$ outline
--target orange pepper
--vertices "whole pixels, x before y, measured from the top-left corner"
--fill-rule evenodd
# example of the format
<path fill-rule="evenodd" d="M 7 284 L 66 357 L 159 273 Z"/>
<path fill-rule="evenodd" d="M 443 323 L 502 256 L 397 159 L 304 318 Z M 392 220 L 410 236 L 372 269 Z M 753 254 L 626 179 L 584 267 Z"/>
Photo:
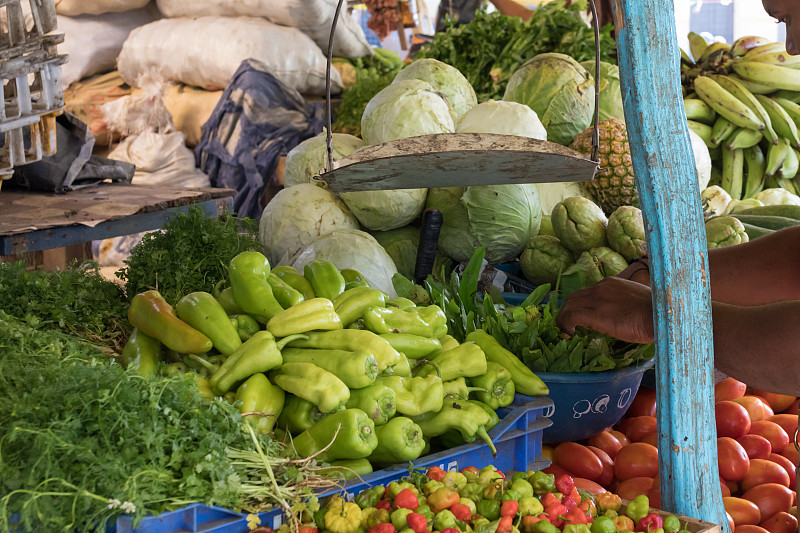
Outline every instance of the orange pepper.
<path fill-rule="evenodd" d="M 451 490 L 445 487 L 440 487 L 428 496 L 427 501 L 429 506 L 434 513 L 438 513 L 443 510 L 447 509 L 456 504 L 459 503 L 460 497 L 459 493 Z"/>
<path fill-rule="evenodd" d="M 622 504 L 620 496 L 610 492 L 606 492 L 597 495 L 595 498 L 597 509 L 601 512 L 611 509 L 610 510 L 618 511 Z"/>
<path fill-rule="evenodd" d="M 634 531 L 635 524 L 632 519 L 623 515 L 621 515 L 613 519 L 613 521 L 615 526 L 618 531 Z"/>

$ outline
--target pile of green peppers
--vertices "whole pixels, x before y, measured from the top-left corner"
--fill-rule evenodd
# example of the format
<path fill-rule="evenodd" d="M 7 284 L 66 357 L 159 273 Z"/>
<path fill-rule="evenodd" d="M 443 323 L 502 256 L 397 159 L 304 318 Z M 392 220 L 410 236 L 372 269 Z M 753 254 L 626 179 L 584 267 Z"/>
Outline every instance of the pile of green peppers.
<path fill-rule="evenodd" d="M 447 448 L 482 439 L 496 453 L 488 432 L 500 421 L 495 411 L 512 403 L 515 393 L 546 394 L 548 389 L 530 370 L 483 331 L 473 332 L 462 345 L 447 334 L 447 318 L 438 306 L 419 307 L 405 298 L 389 298 L 384 292 L 372 288 L 356 270 L 341 270 L 324 260 L 311 261 L 301 273 L 290 267 L 271 268 L 264 254 L 249 251 L 237 255 L 228 266 L 228 280 L 218 285 L 213 294 L 198 291 L 185 296 L 173 307 L 154 290 L 135 295 L 128 316 L 135 329 L 123 351 L 123 362 L 143 376 L 194 371 L 199 391 L 209 400 L 219 396 L 239 407 L 245 419 L 263 434 L 291 435 L 292 448 L 301 456 L 312 456 L 332 465 L 331 473 L 346 478 L 371 472 L 373 468 L 411 461 L 434 447 Z"/>

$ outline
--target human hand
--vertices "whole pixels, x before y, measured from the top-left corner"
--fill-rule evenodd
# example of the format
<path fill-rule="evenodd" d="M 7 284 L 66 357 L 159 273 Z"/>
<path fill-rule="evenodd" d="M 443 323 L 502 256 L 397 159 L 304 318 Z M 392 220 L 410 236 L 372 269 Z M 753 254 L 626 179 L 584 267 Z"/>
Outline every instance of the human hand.
<path fill-rule="evenodd" d="M 651 291 L 648 286 L 632 281 L 614 277 L 608 277 L 589 287 L 568 295 L 557 317 L 557 322 L 560 329 L 570 335 L 574 334 L 576 326 L 585 326 L 623 341 L 643 344 L 654 342 L 654 332 Z"/>
<path fill-rule="evenodd" d="M 649 269 L 649 264 L 646 259 L 641 259 L 631 263 L 627 268 L 617 275 L 618 278 L 629 280 L 649 286 L 650 282 Z"/>

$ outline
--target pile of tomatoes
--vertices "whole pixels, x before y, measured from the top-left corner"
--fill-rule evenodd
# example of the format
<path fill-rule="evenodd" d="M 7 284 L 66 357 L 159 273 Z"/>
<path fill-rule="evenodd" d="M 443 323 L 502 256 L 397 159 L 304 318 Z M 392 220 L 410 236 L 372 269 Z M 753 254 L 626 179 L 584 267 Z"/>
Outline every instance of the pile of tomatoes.
<path fill-rule="evenodd" d="M 728 378 L 715 385 L 715 410 L 718 441 L 720 488 L 731 525 L 738 533 L 794 533 L 797 528 L 795 469 L 798 463 L 798 451 L 792 441 L 798 424 L 798 398 L 749 389 L 744 383 Z M 597 493 L 610 490 L 629 500 L 640 494 L 646 494 L 654 508 L 659 506 L 658 446 L 655 391 L 641 387 L 625 418 L 613 428 L 601 432 L 582 442 L 564 442 L 544 449 L 544 453 L 553 463 L 545 472 L 572 475 L 577 486 Z"/>

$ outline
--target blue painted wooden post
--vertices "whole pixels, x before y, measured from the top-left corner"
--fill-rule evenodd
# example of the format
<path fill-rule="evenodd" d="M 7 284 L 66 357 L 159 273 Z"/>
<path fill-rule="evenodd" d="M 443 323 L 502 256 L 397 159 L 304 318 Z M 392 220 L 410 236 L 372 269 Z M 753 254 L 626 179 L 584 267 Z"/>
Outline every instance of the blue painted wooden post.
<path fill-rule="evenodd" d="M 637 187 L 646 224 L 656 333 L 660 480 L 662 507 L 666 510 L 722 525 L 723 533 L 730 532 L 724 511 L 719 483 L 713 398 L 713 353 L 711 312 L 705 236 L 697 180 L 682 101 L 679 71 L 679 57 L 672 0 L 614 0 L 614 18 L 619 46 L 619 61 L 625 113 Z"/>

